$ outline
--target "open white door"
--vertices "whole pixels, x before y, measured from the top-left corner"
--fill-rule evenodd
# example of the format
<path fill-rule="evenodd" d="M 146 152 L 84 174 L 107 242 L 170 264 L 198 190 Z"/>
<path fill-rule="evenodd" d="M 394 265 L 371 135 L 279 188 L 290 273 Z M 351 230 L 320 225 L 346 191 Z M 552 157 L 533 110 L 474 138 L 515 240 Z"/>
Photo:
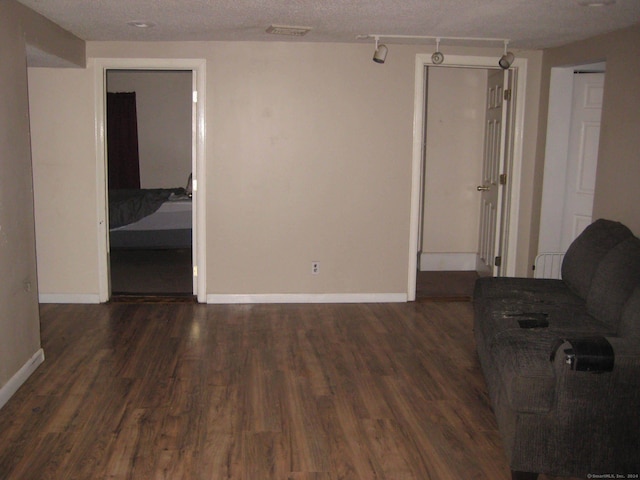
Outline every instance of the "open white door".
<path fill-rule="evenodd" d="M 477 188 L 481 195 L 480 221 L 477 262 L 476 268 L 480 274 L 496 276 L 501 274 L 501 249 L 503 237 L 502 227 L 503 223 L 502 216 L 504 195 L 503 191 L 506 184 L 505 159 L 507 153 L 506 142 L 508 138 L 508 103 L 510 99 L 509 78 L 509 71 L 497 70 L 489 70 L 488 74 L 486 112 L 485 117 L 485 136 L 484 157 L 482 173 L 482 182 Z"/>
<path fill-rule="evenodd" d="M 574 239 L 591 223 L 598 154 L 600 127 L 600 122 L 604 84 L 604 73 L 574 73 L 572 109 L 567 167 L 567 171 L 560 251 L 565 252 Z"/>
<path fill-rule="evenodd" d="M 556 262 L 558 266 L 550 272 L 546 272 L 546 260 L 563 254 L 574 239 L 592 220 L 593 197 L 598 158 L 600 119 L 604 89 L 606 63 L 602 63 L 552 68 L 551 81 L 543 184 L 538 249 L 538 259 L 545 259 L 544 264 L 536 260 L 535 275 L 541 277 L 560 278 L 560 262 Z"/>

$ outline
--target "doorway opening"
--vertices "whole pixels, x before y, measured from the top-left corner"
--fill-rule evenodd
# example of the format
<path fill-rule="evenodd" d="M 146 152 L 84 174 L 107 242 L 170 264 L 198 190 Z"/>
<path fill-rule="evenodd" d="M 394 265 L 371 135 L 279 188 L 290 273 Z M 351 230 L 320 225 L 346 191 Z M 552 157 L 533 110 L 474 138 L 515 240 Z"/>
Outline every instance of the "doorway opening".
<path fill-rule="evenodd" d="M 415 300 L 417 291 L 424 286 L 424 272 L 444 272 L 440 278 L 451 278 L 455 285 L 463 285 L 463 292 L 452 297 L 468 297 L 467 291 L 480 268 L 478 263 L 482 226 L 482 218 L 479 198 L 487 188 L 486 181 L 494 182 L 499 211 L 491 240 L 500 254 L 501 266 L 496 274 L 507 275 L 515 271 L 515 254 L 517 227 L 517 207 L 519 203 L 519 191 L 511 185 L 519 185 L 522 150 L 521 132 L 524 119 L 524 96 L 526 73 L 526 59 L 518 59 L 504 75 L 506 83 L 496 98 L 503 98 L 504 90 L 509 90 L 510 102 L 502 111 L 498 125 L 509 130 L 492 146 L 504 163 L 493 167 L 490 172 L 493 180 L 485 180 L 483 162 L 486 152 L 485 125 L 487 106 L 486 94 L 490 72 L 502 73 L 493 57 L 467 57 L 447 56 L 447 61 L 440 66 L 432 65 L 429 55 L 418 55 L 416 61 L 416 81 L 414 119 L 414 135 L 408 300 Z M 427 153 L 436 161 L 427 164 Z M 444 135 L 437 128 L 448 128 Z M 452 103 L 457 103 L 460 107 L 451 109 Z M 451 88 L 455 83 L 459 86 L 457 91 Z M 431 283 L 438 284 L 431 274 Z"/>
<path fill-rule="evenodd" d="M 192 143 L 191 138 L 192 70 L 141 70 L 109 69 L 106 73 L 106 126 L 110 261 L 109 266 L 112 296 L 193 296 L 192 261 Z"/>
<path fill-rule="evenodd" d="M 103 93 L 96 98 L 98 211 L 102 216 L 98 230 L 100 285 L 100 302 L 121 296 L 180 296 L 205 301 L 204 264 L 204 183 L 197 180 L 204 177 L 204 84 L 205 62 L 194 60 L 163 60 L 110 59 L 96 61 L 96 91 Z"/>

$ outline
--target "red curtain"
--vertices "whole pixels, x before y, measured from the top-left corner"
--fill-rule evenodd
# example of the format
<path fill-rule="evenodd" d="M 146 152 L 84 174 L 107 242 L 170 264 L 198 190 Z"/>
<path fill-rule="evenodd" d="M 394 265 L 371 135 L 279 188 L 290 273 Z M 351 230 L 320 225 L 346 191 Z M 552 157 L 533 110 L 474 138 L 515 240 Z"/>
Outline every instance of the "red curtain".
<path fill-rule="evenodd" d="M 140 178 L 136 100 L 136 95 L 134 91 L 124 93 L 107 93 L 107 133 L 108 185 L 109 189 L 140 189 Z"/>

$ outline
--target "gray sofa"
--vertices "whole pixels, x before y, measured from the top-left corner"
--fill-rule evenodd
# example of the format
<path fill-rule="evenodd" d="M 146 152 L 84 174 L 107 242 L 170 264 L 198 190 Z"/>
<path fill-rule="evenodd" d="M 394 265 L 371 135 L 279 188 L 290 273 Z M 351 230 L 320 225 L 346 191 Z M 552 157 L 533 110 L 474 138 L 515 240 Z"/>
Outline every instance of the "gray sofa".
<path fill-rule="evenodd" d="M 477 281 L 474 293 L 474 331 L 478 353 L 493 408 L 514 479 L 536 479 L 539 473 L 594 478 L 639 478 L 635 474 L 640 474 L 640 242 L 625 225 L 608 220 L 596 220 L 572 243 L 563 260 L 561 280 L 520 278 L 482 278 Z"/>

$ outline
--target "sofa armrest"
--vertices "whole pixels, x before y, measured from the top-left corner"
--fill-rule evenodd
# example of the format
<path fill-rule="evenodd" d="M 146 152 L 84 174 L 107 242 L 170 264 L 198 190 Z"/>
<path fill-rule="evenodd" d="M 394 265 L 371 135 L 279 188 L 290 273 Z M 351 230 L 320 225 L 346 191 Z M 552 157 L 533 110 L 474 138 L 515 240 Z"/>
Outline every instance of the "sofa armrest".
<path fill-rule="evenodd" d="M 613 370 L 615 362 L 615 356 L 613 347 L 607 338 L 602 336 L 595 337 L 587 337 L 571 339 L 561 339 L 557 341 L 552 351 L 550 360 L 553 362 L 557 353 L 563 355 L 565 364 L 569 365 L 571 370 L 597 373 L 610 372 Z"/>
<path fill-rule="evenodd" d="M 597 340 L 589 339 L 573 339 L 562 342 L 554 351 L 552 367 L 555 374 L 555 398 L 550 421 L 550 432 L 562 432 L 562 441 L 553 447 L 559 458 L 571 458 L 575 465 L 589 466 L 583 473 L 600 471 L 633 472 L 640 470 L 640 457 L 637 452 L 640 441 L 640 417 L 637 413 L 640 409 L 640 345 L 637 339 L 629 337 L 601 337 Z M 576 353 L 576 345 L 580 349 L 584 340 L 591 348 L 588 355 Z M 581 364 L 590 367 L 579 370 Z"/>

